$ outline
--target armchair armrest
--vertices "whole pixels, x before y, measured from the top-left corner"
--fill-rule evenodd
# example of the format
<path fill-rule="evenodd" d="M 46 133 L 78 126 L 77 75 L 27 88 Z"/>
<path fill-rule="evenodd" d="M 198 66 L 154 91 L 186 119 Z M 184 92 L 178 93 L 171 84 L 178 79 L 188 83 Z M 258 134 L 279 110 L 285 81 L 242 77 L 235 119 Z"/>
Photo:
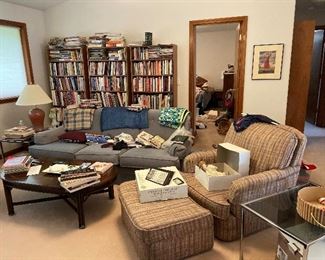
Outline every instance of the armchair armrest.
<path fill-rule="evenodd" d="M 199 162 L 203 160 L 207 163 L 212 163 L 216 161 L 217 154 L 217 150 L 213 149 L 215 150 L 204 151 L 200 152 L 196 152 L 192 153 L 185 157 L 183 164 L 183 171 L 185 172 L 194 173 L 195 169 L 195 164 L 196 166 Z"/>
<path fill-rule="evenodd" d="M 34 136 L 34 143 L 37 144 L 46 144 L 54 142 L 60 139 L 58 138 L 61 134 L 65 133 L 65 128 L 62 126 L 61 126 L 57 128 L 53 128 L 40 132 L 36 133 Z"/>
<path fill-rule="evenodd" d="M 232 183 L 229 189 L 228 201 L 232 204 L 231 207 L 231 212 L 235 215 L 239 217 L 240 208 L 240 204 L 280 192 L 295 186 L 300 170 L 300 166 L 293 167 L 288 167 L 284 169 L 278 170 L 274 169 L 256 174 L 243 177 L 232 182 Z"/>

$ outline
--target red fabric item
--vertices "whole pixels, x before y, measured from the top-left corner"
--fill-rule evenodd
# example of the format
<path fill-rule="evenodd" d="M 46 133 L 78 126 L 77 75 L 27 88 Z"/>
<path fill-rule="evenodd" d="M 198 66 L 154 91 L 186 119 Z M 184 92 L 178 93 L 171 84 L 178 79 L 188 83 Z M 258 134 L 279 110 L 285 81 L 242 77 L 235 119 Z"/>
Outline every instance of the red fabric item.
<path fill-rule="evenodd" d="M 59 136 L 59 140 L 66 142 L 75 143 L 86 143 L 86 136 L 84 132 L 76 131 L 69 131 Z"/>
<path fill-rule="evenodd" d="M 317 169 L 317 166 L 315 164 L 309 163 L 303 161 L 301 167 L 302 169 L 309 170 L 313 170 Z"/>

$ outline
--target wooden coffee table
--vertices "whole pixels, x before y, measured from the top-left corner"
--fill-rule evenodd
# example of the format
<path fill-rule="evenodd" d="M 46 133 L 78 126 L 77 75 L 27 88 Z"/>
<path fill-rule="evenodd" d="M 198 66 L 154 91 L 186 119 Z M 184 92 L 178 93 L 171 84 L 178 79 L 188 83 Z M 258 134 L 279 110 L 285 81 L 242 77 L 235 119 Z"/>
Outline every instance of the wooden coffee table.
<path fill-rule="evenodd" d="M 21 173 L 5 175 L 0 169 L 0 176 L 3 182 L 4 189 L 8 212 L 9 215 L 14 215 L 14 206 L 33 203 L 62 199 L 78 214 L 79 228 L 85 228 L 85 220 L 83 204 L 90 195 L 107 192 L 109 199 L 114 199 L 113 183 L 117 177 L 117 171 L 115 165 L 106 172 L 101 175 L 100 182 L 94 185 L 72 193 L 70 193 L 61 187 L 58 181 L 58 174 L 47 174 L 42 172 L 38 175 L 31 176 L 27 176 L 27 173 Z M 17 189 L 42 193 L 53 194 L 58 195 L 56 196 L 16 202 L 13 201 L 11 191 L 13 189 Z M 42 164 L 42 170 L 46 169 L 51 163 L 47 162 L 47 163 Z M 79 164 L 81 163 L 70 162 L 70 164 Z"/>

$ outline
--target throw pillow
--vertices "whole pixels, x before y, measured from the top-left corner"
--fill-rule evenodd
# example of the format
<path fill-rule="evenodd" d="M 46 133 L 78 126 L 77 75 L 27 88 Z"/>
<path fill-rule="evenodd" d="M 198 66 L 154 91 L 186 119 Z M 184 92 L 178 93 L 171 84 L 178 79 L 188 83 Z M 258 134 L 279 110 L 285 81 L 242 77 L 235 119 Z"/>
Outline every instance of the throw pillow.
<path fill-rule="evenodd" d="M 62 142 L 77 143 L 86 143 L 86 137 L 85 133 L 78 131 L 69 131 L 71 132 L 67 132 L 59 136 L 59 140 L 64 141 Z"/>

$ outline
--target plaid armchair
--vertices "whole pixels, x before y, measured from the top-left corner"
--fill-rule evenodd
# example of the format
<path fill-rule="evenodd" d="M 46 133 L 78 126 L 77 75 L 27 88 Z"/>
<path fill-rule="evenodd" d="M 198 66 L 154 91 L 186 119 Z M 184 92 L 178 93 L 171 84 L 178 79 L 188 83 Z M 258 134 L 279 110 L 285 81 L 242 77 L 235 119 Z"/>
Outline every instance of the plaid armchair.
<path fill-rule="evenodd" d="M 242 132 L 237 133 L 232 125 L 225 138 L 225 141 L 247 149 L 251 151 L 250 166 L 249 175 L 233 181 L 228 190 L 209 192 L 194 178 L 194 166 L 202 160 L 208 163 L 212 163 L 216 160 L 217 150 L 213 150 L 193 153 L 186 157 L 183 165 L 184 177 L 189 187 L 189 196 L 193 198 L 198 204 L 210 210 L 214 217 L 214 229 L 215 237 L 221 240 L 228 241 L 232 241 L 240 238 L 240 215 L 241 211 L 240 204 L 262 197 L 282 191 L 295 186 L 299 173 L 302 158 L 306 144 L 306 138 L 304 134 L 291 127 L 283 125 L 272 125 L 259 123 L 255 123 Z M 254 217 L 245 213 L 244 236 L 258 231 L 265 227 L 265 224 Z"/>

